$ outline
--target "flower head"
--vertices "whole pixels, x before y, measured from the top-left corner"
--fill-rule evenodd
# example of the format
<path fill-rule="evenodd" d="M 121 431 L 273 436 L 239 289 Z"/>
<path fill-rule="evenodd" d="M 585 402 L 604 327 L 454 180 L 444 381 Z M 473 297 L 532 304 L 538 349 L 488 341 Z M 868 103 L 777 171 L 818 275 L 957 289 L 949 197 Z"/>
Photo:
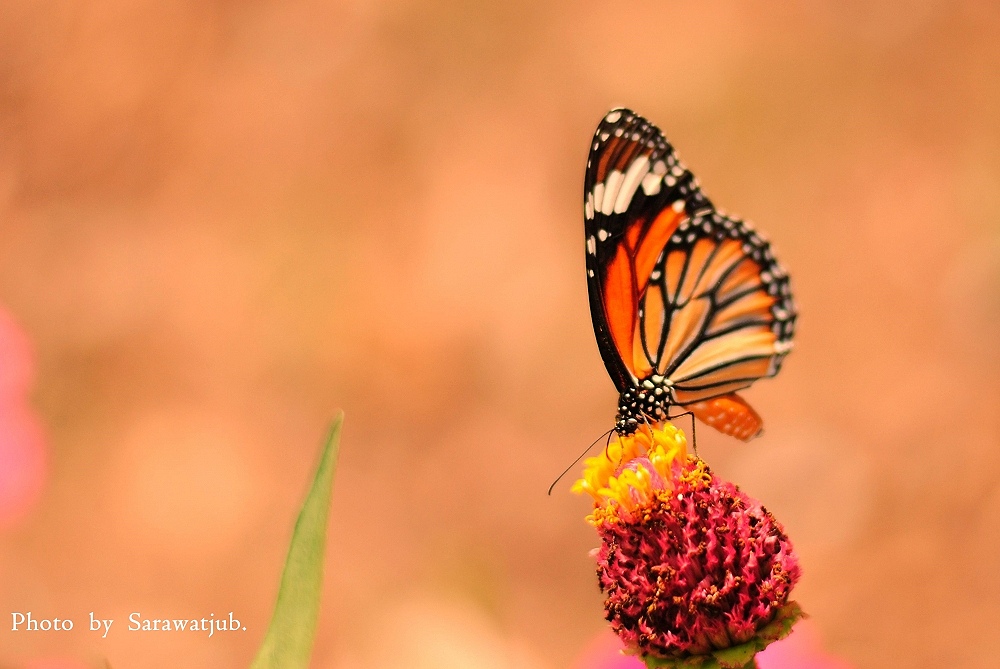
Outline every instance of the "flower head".
<path fill-rule="evenodd" d="M 606 594 L 605 611 L 613 629 L 630 651 L 648 658 L 688 658 L 755 642 L 754 652 L 767 644 L 759 638 L 764 632 L 777 639 L 772 623 L 794 617 L 787 605 L 789 592 L 801 573 L 791 545 L 778 522 L 764 507 L 732 484 L 716 477 L 702 460 L 687 453 L 685 436 L 669 423 L 662 428 L 645 429 L 611 444 L 602 455 L 586 460 L 583 478 L 574 485 L 574 491 L 590 493 L 596 505 L 587 520 L 596 527 L 603 542 L 596 552 L 600 588 Z"/>

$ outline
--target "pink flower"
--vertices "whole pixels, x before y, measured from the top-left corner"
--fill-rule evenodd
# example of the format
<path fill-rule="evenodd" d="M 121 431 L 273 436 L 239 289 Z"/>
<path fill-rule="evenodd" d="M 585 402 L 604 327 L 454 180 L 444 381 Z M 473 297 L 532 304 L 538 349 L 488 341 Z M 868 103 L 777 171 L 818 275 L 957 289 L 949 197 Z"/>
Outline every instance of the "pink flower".
<path fill-rule="evenodd" d="M 33 365 L 30 345 L 28 339 L 6 311 L 0 309 L 0 530 L 15 525 L 25 517 L 40 497 L 46 476 L 48 461 L 43 433 L 38 420 L 28 401 L 28 392 L 33 378 Z"/>
<path fill-rule="evenodd" d="M 603 456 L 589 459 L 584 476 L 574 489 L 593 495 L 596 509 L 588 519 L 597 529 L 602 541 L 596 552 L 598 580 L 605 597 L 605 612 L 611 626 L 630 652 L 646 658 L 692 658 L 750 643 L 747 652 L 753 653 L 785 634 L 799 612 L 787 599 L 800 574 L 797 558 L 779 523 L 760 503 L 712 473 L 704 461 L 686 454 L 684 435 L 669 423 L 662 429 L 640 431 L 609 447 Z"/>

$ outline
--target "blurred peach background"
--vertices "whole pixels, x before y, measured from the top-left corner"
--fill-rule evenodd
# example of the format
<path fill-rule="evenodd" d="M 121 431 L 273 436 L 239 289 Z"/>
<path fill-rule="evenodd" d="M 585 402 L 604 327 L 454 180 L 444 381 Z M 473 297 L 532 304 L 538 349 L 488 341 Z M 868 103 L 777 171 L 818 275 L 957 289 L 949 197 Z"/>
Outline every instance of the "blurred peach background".
<path fill-rule="evenodd" d="M 766 419 L 767 435 L 750 446 L 699 430 L 700 453 L 783 520 L 800 553 L 805 574 L 797 592 L 827 650 L 859 667 L 994 667 L 1000 625 L 1000 9 L 992 2 L 788 3 L 365 1 L 150 2 L 11 2 L 0 10 L 0 298 L 20 354 L 29 484 L 0 533 L 0 667 L 78 666 L 226 668 L 247 667 L 269 617 L 291 528 L 329 421 L 339 407 L 347 414 L 315 668 L 557 668 L 570 666 L 605 627 L 589 550 L 597 540 L 583 520 L 588 502 L 548 483 L 613 420 L 616 398 L 594 342 L 584 282 L 582 179 L 590 137 L 603 112 L 625 103 L 661 125 L 718 206 L 756 221 L 791 271 L 801 314 L 796 348 L 780 375 L 746 394 Z M 135 610 L 150 618 L 235 613 L 249 629 L 237 634 L 128 633 L 125 618 Z M 72 633 L 9 632 L 11 610 L 75 619 Z M 89 611 L 117 622 L 105 640 L 85 630 Z"/>

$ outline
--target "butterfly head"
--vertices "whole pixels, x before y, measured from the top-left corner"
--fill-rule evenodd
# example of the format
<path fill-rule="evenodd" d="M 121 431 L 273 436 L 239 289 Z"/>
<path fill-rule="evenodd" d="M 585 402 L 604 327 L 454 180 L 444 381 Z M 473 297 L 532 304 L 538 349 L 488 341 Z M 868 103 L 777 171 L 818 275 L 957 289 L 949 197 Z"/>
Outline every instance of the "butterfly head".
<path fill-rule="evenodd" d="M 667 419 L 667 409 L 672 403 L 672 382 L 657 373 L 639 382 L 636 386 L 621 391 L 615 429 L 619 435 L 632 435 L 644 424 L 657 424 Z"/>

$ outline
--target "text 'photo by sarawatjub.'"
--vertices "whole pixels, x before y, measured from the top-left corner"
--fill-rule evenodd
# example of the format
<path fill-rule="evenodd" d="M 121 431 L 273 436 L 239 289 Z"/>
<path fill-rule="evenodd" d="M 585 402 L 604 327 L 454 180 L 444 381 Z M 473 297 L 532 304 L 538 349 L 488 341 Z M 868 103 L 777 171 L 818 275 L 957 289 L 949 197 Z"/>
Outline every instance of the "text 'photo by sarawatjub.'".
<path fill-rule="evenodd" d="M 701 458 L 688 452 L 687 438 L 670 420 L 686 413 L 721 432 L 746 442 L 762 434 L 763 420 L 738 392 L 764 377 L 775 376 L 791 347 L 797 313 L 786 271 L 774 257 L 769 242 L 749 224 L 716 209 L 655 124 L 622 107 L 607 114 L 596 129 L 588 158 L 584 188 L 586 267 L 591 312 L 600 354 L 620 395 L 614 429 L 617 436 L 598 456 L 586 459 L 583 476 L 572 489 L 592 496 L 595 505 L 587 520 L 597 529 L 602 545 L 594 551 L 607 619 L 629 653 L 652 667 L 756 667 L 756 654 L 787 634 L 802 612 L 788 597 L 800 574 L 799 562 L 781 525 L 760 503 L 714 473 Z"/>

